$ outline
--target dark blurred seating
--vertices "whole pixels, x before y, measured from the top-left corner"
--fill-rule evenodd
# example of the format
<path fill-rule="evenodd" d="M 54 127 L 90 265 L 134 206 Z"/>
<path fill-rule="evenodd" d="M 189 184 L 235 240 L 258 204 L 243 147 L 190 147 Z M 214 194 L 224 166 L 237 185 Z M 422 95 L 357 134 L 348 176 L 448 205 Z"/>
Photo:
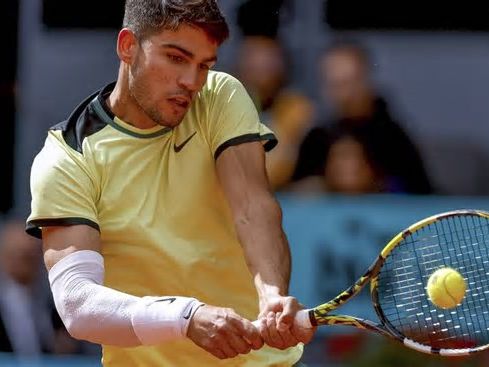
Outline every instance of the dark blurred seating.
<path fill-rule="evenodd" d="M 0 24 L 0 30 L 3 36 L 3 46 L 5 51 L 0 62 L 0 118 L 2 122 L 2 133 L 0 136 L 0 155 L 3 159 L 0 163 L 0 170 L 2 173 L 2 179 L 0 182 L 0 213 L 5 213 L 12 209 L 14 188 L 13 186 L 14 176 L 15 149 L 14 145 L 15 131 L 15 121 L 17 106 L 17 84 L 18 26 L 19 2 L 15 0 L 5 0 L 0 2 L 0 12 L 3 16 L 3 20 Z"/>
<path fill-rule="evenodd" d="M 269 0 L 265 1 L 259 0 L 246 0 L 241 3 L 237 10 L 237 24 L 245 36 L 262 36 L 275 39 L 277 36 L 280 20 L 280 13 L 285 1 L 286 0 Z"/>

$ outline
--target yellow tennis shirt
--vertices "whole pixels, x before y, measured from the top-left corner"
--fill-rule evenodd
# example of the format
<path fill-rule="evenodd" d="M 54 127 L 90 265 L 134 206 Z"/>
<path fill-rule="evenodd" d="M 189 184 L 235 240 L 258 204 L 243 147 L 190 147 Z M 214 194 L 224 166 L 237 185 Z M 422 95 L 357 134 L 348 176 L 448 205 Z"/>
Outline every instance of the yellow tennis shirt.
<path fill-rule="evenodd" d="M 138 129 L 114 116 L 105 102 L 115 84 L 109 85 L 80 104 L 67 120 L 55 126 L 49 131 L 44 147 L 34 160 L 31 175 L 32 209 L 27 224 L 27 231 L 39 237 L 41 228 L 47 226 L 86 224 L 100 230 L 105 268 L 105 286 L 137 296 L 155 296 L 174 295 L 195 297 L 205 303 L 232 308 L 251 321 L 256 318 L 258 311 L 258 298 L 237 237 L 228 205 L 219 184 L 214 161 L 227 146 L 261 140 L 268 151 L 276 144 L 273 133 L 260 123 L 254 105 L 240 82 L 225 73 L 210 72 L 206 84 L 196 97 L 181 124 L 172 129 L 159 126 L 149 129 Z M 151 366 L 291 366 L 301 357 L 302 346 L 281 351 L 265 347 L 259 351 L 230 360 L 219 360 L 187 340 L 151 347 L 122 348 L 103 346 L 103 364 L 108 367 Z"/>

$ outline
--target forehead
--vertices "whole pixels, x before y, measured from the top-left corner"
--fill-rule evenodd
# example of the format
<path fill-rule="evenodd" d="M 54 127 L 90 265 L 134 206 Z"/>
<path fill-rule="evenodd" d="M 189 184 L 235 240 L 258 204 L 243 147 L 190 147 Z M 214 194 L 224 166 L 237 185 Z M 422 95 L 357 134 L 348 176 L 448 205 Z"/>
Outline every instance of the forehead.
<path fill-rule="evenodd" d="M 168 45 L 175 45 L 189 51 L 197 57 L 211 57 L 216 55 L 219 46 L 217 42 L 209 37 L 207 33 L 203 29 L 196 26 L 183 24 L 174 30 L 168 29 L 164 29 L 153 34 L 148 38 L 154 46 L 164 47 Z"/>
<path fill-rule="evenodd" d="M 326 55 L 323 59 L 322 66 L 325 71 L 330 74 L 339 75 L 347 75 L 361 73 L 364 71 L 364 66 L 356 55 L 351 52 L 343 51 L 338 51 Z"/>

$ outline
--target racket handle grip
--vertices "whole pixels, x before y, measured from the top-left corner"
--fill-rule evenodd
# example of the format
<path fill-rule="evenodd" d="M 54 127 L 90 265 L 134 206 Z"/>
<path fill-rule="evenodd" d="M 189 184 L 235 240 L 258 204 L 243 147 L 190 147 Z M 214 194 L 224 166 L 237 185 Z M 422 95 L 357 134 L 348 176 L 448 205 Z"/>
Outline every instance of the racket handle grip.
<path fill-rule="evenodd" d="M 305 309 L 297 312 L 294 322 L 297 327 L 308 329 L 313 328 L 313 326 L 311 323 L 309 316 L 309 309 Z M 260 320 L 256 320 L 252 322 L 253 325 L 258 328 L 260 324 Z"/>

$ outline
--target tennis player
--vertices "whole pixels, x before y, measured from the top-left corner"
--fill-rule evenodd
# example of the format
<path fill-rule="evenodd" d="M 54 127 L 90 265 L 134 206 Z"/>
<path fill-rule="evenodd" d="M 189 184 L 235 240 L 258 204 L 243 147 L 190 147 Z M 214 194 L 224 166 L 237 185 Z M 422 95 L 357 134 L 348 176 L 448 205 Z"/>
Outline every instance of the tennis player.
<path fill-rule="evenodd" d="M 71 336 L 103 345 L 103 366 L 291 366 L 301 358 L 302 343 L 311 340 L 312 331 L 294 329 L 293 318 L 300 307 L 296 299 L 287 295 L 291 261 L 287 241 L 281 226 L 281 210 L 269 189 L 265 169 L 265 152 L 277 144 L 273 133 L 260 123 L 253 104 L 240 82 L 227 74 L 210 71 L 216 61 L 218 48 L 228 36 L 228 27 L 215 0 L 127 0 L 123 26 L 116 43 L 120 66 L 117 80 L 85 99 L 65 121 L 50 129 L 44 147 L 34 160 L 31 174 L 32 210 L 27 222 L 27 232 L 43 239 L 44 256 L 57 309 Z M 250 321 L 259 316 L 260 326 L 256 329 Z"/>

